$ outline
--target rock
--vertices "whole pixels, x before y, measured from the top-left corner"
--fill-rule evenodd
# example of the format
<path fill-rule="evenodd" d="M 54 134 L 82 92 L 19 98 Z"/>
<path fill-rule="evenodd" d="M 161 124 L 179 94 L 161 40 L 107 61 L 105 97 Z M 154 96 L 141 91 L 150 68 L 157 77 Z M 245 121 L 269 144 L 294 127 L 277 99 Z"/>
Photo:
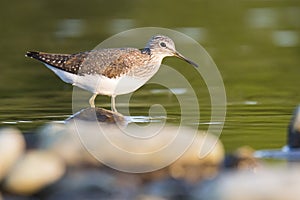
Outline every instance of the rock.
<path fill-rule="evenodd" d="M 100 162 L 93 157 L 84 147 L 81 142 L 77 132 L 71 128 L 67 125 L 63 124 L 51 123 L 42 127 L 38 130 L 36 134 L 39 135 L 39 143 L 38 147 L 41 149 L 45 149 L 52 152 L 56 154 L 60 157 L 65 161 L 67 165 L 71 166 L 86 165 L 92 165 L 99 166 Z"/>
<path fill-rule="evenodd" d="M 98 108 L 98 107 L 93 108 L 89 107 L 90 108 L 86 108 L 79 111 L 70 117 L 66 120 L 68 122 L 74 120 L 72 119 L 87 121 L 95 121 L 109 123 L 117 123 L 125 125 L 127 125 L 128 122 L 127 121 L 123 115 L 117 112 L 113 112 L 113 111 L 102 108 Z"/>
<path fill-rule="evenodd" d="M 193 192 L 193 196 L 203 199 L 220 200 L 260 200 L 264 199 L 281 200 L 298 200 L 300 195 L 299 184 L 300 186 L 300 179 L 299 166 L 294 167 L 290 166 L 286 168 L 283 167 L 274 169 L 274 168 L 267 167 L 261 170 L 257 170 L 255 173 L 248 171 L 235 171 L 228 173 L 224 174 L 217 179 L 211 184 L 209 188 L 205 188 L 205 190 L 198 190 Z"/>
<path fill-rule="evenodd" d="M 209 178 L 215 175 L 224 156 L 224 150 L 222 144 L 215 136 L 186 127 L 177 127 L 169 125 L 165 125 L 162 127 L 155 125 L 139 127 L 134 124 L 130 124 L 126 127 L 111 124 L 94 122 L 79 120 L 74 120 L 65 125 L 61 124 L 50 124 L 41 129 L 38 134 L 41 136 L 40 142 L 41 144 L 40 148 L 46 149 L 58 155 L 66 161 L 70 166 L 87 165 L 99 166 L 102 163 L 110 167 L 121 171 L 137 173 L 143 173 L 144 180 L 150 180 L 163 178 L 168 174 L 175 178 L 183 178 L 189 181 L 196 181 L 202 178 Z"/>
<path fill-rule="evenodd" d="M 45 151 L 31 150 L 26 153 L 16 164 L 9 173 L 6 178 L 4 182 L 4 188 L 8 191 L 16 194 L 25 195 L 30 195 L 35 193 L 44 187 L 56 181 L 61 178 L 65 171 L 65 165 L 63 161 L 53 153 Z"/>
<path fill-rule="evenodd" d="M 39 195 L 40 199 L 51 200 L 62 200 L 67 199 L 78 200 L 85 199 L 94 200 L 119 199 L 134 199 L 133 196 L 138 190 L 139 186 L 139 182 L 138 178 L 134 175 L 130 174 L 124 174 L 120 175 L 120 173 L 113 170 L 108 169 L 108 171 L 85 167 L 86 168 L 70 168 L 66 174 L 62 179 L 52 186 L 47 188 Z"/>
<path fill-rule="evenodd" d="M 14 194 L 6 192 L 4 192 L 2 197 L 3 199 L 4 200 L 40 200 L 40 198 L 33 196 L 27 196 Z"/>
<path fill-rule="evenodd" d="M 53 143 L 57 143 L 56 142 L 61 140 L 61 136 L 63 135 L 66 130 L 66 126 L 65 124 L 52 122 L 44 125 L 41 127 L 36 131 L 35 135 L 39 137 L 37 139 L 38 143 L 37 148 L 47 148 L 51 147 Z"/>
<path fill-rule="evenodd" d="M 16 162 L 21 155 L 23 154 L 25 147 L 25 143 L 24 138 L 21 132 L 21 131 L 18 130 L 14 128 L 4 128 L 0 129 L 0 182 L 6 174 L 10 169 Z"/>
<path fill-rule="evenodd" d="M 184 180 L 180 179 L 176 179 L 168 177 L 163 179 L 150 182 L 143 187 L 142 193 L 139 194 L 137 199 L 144 199 L 140 197 L 148 197 L 149 199 L 153 198 L 154 199 L 161 199 L 159 198 L 166 199 L 191 199 L 190 196 L 190 189 L 189 184 L 187 184 Z"/>
<path fill-rule="evenodd" d="M 39 142 L 39 138 L 38 133 L 37 135 L 35 131 L 33 132 L 26 132 L 24 135 L 25 140 L 26 144 L 26 150 L 29 150 L 38 148 Z"/>
<path fill-rule="evenodd" d="M 201 168 L 197 168 L 205 165 L 216 166 L 222 162 L 224 155 L 224 150 L 222 145 L 218 138 L 206 133 L 186 127 L 177 127 L 165 124 L 161 127 L 157 125 L 144 126 L 140 127 L 135 124 L 129 124 L 126 128 L 113 124 L 103 124 L 88 122 L 80 120 L 76 120 L 68 125 L 71 132 L 75 132 L 80 139 L 81 143 L 85 148 L 88 151 L 100 161 L 108 166 L 121 171 L 139 173 L 144 173 L 158 170 L 168 166 L 171 164 L 170 171 L 173 177 L 184 177 L 187 172 L 183 166 L 194 166 L 198 174 L 201 172 Z M 207 155 L 200 155 L 206 151 Z"/>
<path fill-rule="evenodd" d="M 181 157 L 169 166 L 171 176 L 175 178 L 183 178 L 189 182 L 194 182 L 198 181 L 202 179 L 211 178 L 218 174 L 219 167 L 222 162 L 224 158 L 224 148 L 221 142 L 213 135 L 206 133 L 198 133 L 196 137 L 192 144 L 184 153 Z M 202 152 L 207 152 L 206 155 L 201 156 Z M 185 136 L 181 136 L 183 140 Z"/>
<path fill-rule="evenodd" d="M 166 198 L 154 196 L 155 195 L 139 195 L 141 196 L 137 196 L 136 200 L 168 200 Z"/>
<path fill-rule="evenodd" d="M 254 157 L 255 150 L 248 146 L 244 146 L 239 148 L 234 152 L 232 154 L 226 155 L 225 159 L 223 163 L 223 168 L 228 169 L 233 169 L 244 170 L 255 171 L 260 165 L 259 161 Z"/>

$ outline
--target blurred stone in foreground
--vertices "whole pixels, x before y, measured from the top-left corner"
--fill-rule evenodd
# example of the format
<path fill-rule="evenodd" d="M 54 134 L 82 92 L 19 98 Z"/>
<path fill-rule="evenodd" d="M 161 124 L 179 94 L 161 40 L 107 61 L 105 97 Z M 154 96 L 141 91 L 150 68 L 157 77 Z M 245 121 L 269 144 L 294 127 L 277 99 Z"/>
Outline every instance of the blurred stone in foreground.
<path fill-rule="evenodd" d="M 45 125 L 38 130 L 36 134 L 38 135 L 38 144 L 39 142 L 38 148 L 46 150 L 55 154 L 62 158 L 68 166 L 72 166 L 89 165 L 99 166 L 100 162 L 93 157 L 85 148 L 82 144 L 79 136 L 76 131 L 76 127 L 70 128 L 69 125 L 53 123 L 48 123 L 50 124 Z M 86 127 L 86 131 L 88 131 L 90 127 Z"/>
<path fill-rule="evenodd" d="M 55 155 L 49 152 L 33 150 L 26 153 L 10 171 L 6 178 L 4 182 L 4 188 L 8 191 L 17 194 L 25 195 L 29 195 L 35 193 L 45 186 L 55 182 L 60 178 L 61 178 L 65 171 L 65 166 L 62 160 Z"/>
<path fill-rule="evenodd" d="M 218 171 L 219 171 L 219 167 L 224 158 L 224 148 L 221 142 L 214 136 L 207 133 L 202 132 L 197 134 L 195 139 L 192 144 L 184 153 L 181 157 L 169 166 L 171 176 L 175 178 L 183 178 L 189 182 L 194 182 L 205 179 L 211 178 L 217 175 Z M 205 156 L 200 158 L 201 152 L 209 152 Z M 185 139 L 183 134 L 181 139 Z"/>
<path fill-rule="evenodd" d="M 5 198 L 17 198 L 24 199 L 33 197 L 44 199 L 125 199 L 164 199 L 164 195 L 171 198 L 188 196 L 190 190 L 182 189 L 193 183 L 216 176 L 224 156 L 224 148 L 216 136 L 187 127 L 178 127 L 166 124 L 152 123 L 140 125 L 131 123 L 125 126 L 121 123 L 105 123 L 93 120 L 80 120 L 73 118 L 65 124 L 52 123 L 44 125 L 34 133 L 26 135 L 27 141 L 35 143 L 24 153 L 24 138 L 19 131 L 13 142 L 8 143 L 10 147 L 16 147 L 15 142 L 23 141 L 21 150 L 4 174 L 4 178 L 0 187 L 1 191 L 4 191 Z M 9 149 L 1 152 L 0 160 L 14 151 Z M 162 185 L 168 189 L 155 192 Z M 0 144 L 6 143 L 0 134 Z M 6 146 L 2 145 L 0 149 Z M 102 163 L 108 166 L 104 167 Z"/>
<path fill-rule="evenodd" d="M 199 190 L 193 195 L 197 196 L 201 195 L 201 199 L 220 200 L 260 200 L 264 199 L 277 200 L 298 200 L 300 196 L 300 189 L 299 191 L 300 179 L 299 166 L 287 168 L 281 168 L 277 169 L 271 168 L 266 168 L 263 170 L 259 170 L 255 173 L 251 173 L 248 171 L 238 171 L 230 173 L 224 174 L 218 179 L 213 182 L 210 187 L 205 189 L 201 194 Z"/>
<path fill-rule="evenodd" d="M 102 124 L 87 122 L 81 120 L 77 120 L 69 124 L 66 132 L 80 138 L 81 144 L 96 158 L 104 164 L 121 171 L 139 173 L 154 171 L 165 167 L 173 163 L 178 167 L 173 167 L 171 170 L 174 176 L 183 176 L 184 167 L 191 165 L 199 166 L 203 164 L 212 165 L 217 165 L 222 162 L 224 155 L 224 150 L 222 145 L 217 138 L 212 135 L 205 133 L 186 127 L 179 127 L 163 124 L 143 126 L 139 126 L 135 124 L 130 124 L 126 127 L 121 127 L 117 125 Z M 205 153 L 202 158 L 199 157 Z"/>
<path fill-rule="evenodd" d="M 25 142 L 21 132 L 19 130 L 12 128 L 4 128 L 0 129 L 0 182 L 6 174 L 10 169 L 17 161 L 19 157 L 23 154 L 25 147 Z"/>
<path fill-rule="evenodd" d="M 165 198 L 156 196 L 148 195 L 141 195 L 137 197 L 136 200 L 168 200 Z"/>
<path fill-rule="evenodd" d="M 161 128 L 159 125 L 141 126 L 134 124 L 130 124 L 126 127 L 120 126 L 116 124 L 107 124 L 78 120 L 71 120 L 67 125 L 59 124 L 50 124 L 45 126 L 39 130 L 40 140 L 40 148 L 48 150 L 58 155 L 66 161 L 68 165 L 91 165 L 98 166 L 102 163 L 108 166 L 121 171 L 137 173 L 142 173 L 154 171 L 171 165 L 166 172 L 176 178 L 185 178 L 192 181 L 215 175 L 224 157 L 224 149 L 220 141 L 215 136 L 185 127 L 177 127 L 164 124 Z M 155 177 L 158 173 L 149 175 Z"/>
<path fill-rule="evenodd" d="M 223 168 L 228 169 L 233 169 L 244 170 L 255 171 L 260 165 L 259 161 L 253 156 L 254 151 L 255 152 L 252 148 L 248 146 L 244 146 L 239 148 L 232 153 L 228 155 L 227 154 L 223 163 Z"/>
<path fill-rule="evenodd" d="M 63 200 L 67 199 L 76 200 L 108 200 L 135 199 L 136 192 L 140 191 L 142 187 L 141 182 L 138 176 L 133 174 L 120 173 L 120 172 L 109 169 L 104 169 L 100 170 L 96 168 L 84 167 L 86 168 L 70 168 L 67 172 L 65 176 L 60 180 L 45 190 L 41 192 L 40 197 L 45 200 Z"/>

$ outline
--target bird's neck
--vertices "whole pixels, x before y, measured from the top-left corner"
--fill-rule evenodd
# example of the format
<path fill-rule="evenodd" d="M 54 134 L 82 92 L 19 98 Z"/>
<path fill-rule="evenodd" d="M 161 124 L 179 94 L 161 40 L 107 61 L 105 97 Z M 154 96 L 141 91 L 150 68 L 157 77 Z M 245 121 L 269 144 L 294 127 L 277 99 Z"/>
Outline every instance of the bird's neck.
<path fill-rule="evenodd" d="M 140 50 L 142 54 L 145 54 L 150 55 L 151 53 L 151 49 L 146 47 Z"/>

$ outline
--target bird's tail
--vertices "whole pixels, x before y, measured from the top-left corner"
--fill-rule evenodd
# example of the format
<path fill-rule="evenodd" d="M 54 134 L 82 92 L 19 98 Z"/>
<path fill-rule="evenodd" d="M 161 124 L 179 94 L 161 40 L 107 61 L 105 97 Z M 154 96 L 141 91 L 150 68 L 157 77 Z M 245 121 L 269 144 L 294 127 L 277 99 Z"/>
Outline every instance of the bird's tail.
<path fill-rule="evenodd" d="M 39 57 L 39 53 L 41 52 L 33 51 L 29 51 L 24 55 L 27 57 L 38 59 Z"/>
<path fill-rule="evenodd" d="M 77 74 L 80 69 L 81 65 L 84 60 L 88 55 L 88 52 L 84 52 L 76 54 L 58 54 L 48 53 L 33 51 L 28 51 L 24 56 L 29 57 L 40 61 L 45 64 L 62 70 L 68 72 L 75 74 Z"/>

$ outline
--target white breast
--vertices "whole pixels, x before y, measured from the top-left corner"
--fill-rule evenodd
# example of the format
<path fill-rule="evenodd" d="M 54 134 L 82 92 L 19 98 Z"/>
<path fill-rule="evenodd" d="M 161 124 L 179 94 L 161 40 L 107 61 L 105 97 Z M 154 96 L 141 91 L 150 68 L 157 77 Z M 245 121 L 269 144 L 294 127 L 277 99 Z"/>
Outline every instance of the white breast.
<path fill-rule="evenodd" d="M 93 93 L 106 95 L 110 96 L 114 95 L 118 95 L 130 93 L 136 90 L 147 82 L 154 74 L 149 77 L 145 77 L 141 78 L 129 76 L 123 76 L 116 78 L 108 78 L 104 76 L 100 75 L 87 75 L 81 76 L 64 71 L 53 67 L 49 65 L 44 64 L 49 68 L 65 82 L 89 91 Z"/>

